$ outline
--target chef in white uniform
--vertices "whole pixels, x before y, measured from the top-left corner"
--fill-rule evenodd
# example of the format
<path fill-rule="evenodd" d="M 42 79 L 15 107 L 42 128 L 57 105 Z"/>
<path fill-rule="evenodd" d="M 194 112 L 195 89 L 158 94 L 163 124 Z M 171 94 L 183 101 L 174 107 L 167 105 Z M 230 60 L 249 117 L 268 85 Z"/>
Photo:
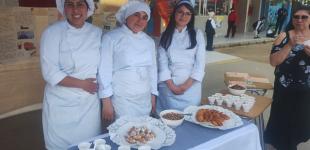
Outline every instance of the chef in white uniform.
<path fill-rule="evenodd" d="M 166 29 L 163 33 L 160 40 L 160 45 L 158 50 L 159 78 L 159 83 L 158 87 L 159 91 L 159 95 L 157 101 L 157 112 L 167 109 L 175 109 L 182 110 L 190 105 L 199 105 L 201 98 L 201 83 L 204 77 L 205 59 L 205 42 L 202 31 L 194 29 L 194 10 L 191 2 L 186 0 L 182 0 L 177 3 L 170 20 L 170 21 Z"/>
<path fill-rule="evenodd" d="M 101 60 L 98 79 L 99 83 L 99 96 L 103 102 L 103 110 L 102 114 L 104 119 L 111 121 L 116 118 L 127 115 L 132 116 L 141 116 L 150 114 L 151 110 L 155 111 L 155 96 L 158 95 L 157 86 L 157 71 L 155 51 L 155 44 L 152 38 L 147 35 L 143 31 L 147 24 L 147 22 L 150 18 L 150 11 L 149 7 L 146 3 L 139 1 L 129 1 L 127 4 L 123 5 L 117 13 L 116 16 L 117 21 L 121 24 L 121 26 L 105 34 L 102 39 Z"/>
<path fill-rule="evenodd" d="M 100 101 L 97 92 L 96 76 L 100 60 L 101 29 L 84 21 L 93 13 L 94 7 L 93 0 L 56 0 L 58 10 L 65 16 L 65 20 L 57 22 L 49 26 L 43 33 L 41 38 L 40 49 L 41 66 L 43 77 L 46 82 L 43 105 L 43 116 L 42 114 L 44 137 L 46 148 L 50 150 L 62 150 L 67 149 L 69 145 L 77 143 L 97 135 L 101 134 Z"/>

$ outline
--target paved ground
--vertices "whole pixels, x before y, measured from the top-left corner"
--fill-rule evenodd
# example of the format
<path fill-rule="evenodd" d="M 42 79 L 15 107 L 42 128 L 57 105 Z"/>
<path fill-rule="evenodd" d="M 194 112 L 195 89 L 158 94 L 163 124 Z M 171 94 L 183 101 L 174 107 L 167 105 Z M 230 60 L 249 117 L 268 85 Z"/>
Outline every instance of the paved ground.
<path fill-rule="evenodd" d="M 207 52 L 207 56 L 206 75 L 204 81 L 203 97 L 206 97 L 224 88 L 223 75 L 225 71 L 236 71 L 262 75 L 273 81 L 273 68 L 268 63 L 268 57 L 271 43 L 230 47 L 226 46 L 233 45 L 240 45 L 258 42 L 257 41 L 253 41 L 251 33 L 246 35 L 237 35 L 235 39 L 217 38 L 215 43 L 216 51 L 212 52 Z M 0 120 L 0 141 L 1 149 L 10 150 L 18 150 L 22 149 L 27 150 L 40 150 L 44 149 L 41 121 L 41 110 L 39 110 Z M 310 142 L 307 143 L 300 146 L 299 150 L 310 150 Z M 264 114 L 266 121 L 269 116 L 269 110 L 267 110 Z M 271 39 L 258 39 L 262 42 L 267 42 Z M 267 92 L 267 97 L 271 97 L 272 91 Z M 241 41 L 240 38 L 244 38 Z M 222 44 L 226 42 L 226 45 Z"/>

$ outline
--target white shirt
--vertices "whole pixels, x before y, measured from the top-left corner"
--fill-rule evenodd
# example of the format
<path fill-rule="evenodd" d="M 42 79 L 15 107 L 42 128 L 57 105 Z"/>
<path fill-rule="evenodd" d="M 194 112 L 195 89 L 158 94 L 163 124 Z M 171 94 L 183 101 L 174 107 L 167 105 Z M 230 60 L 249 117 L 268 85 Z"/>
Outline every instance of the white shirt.
<path fill-rule="evenodd" d="M 99 97 L 104 98 L 109 97 L 113 95 L 112 80 L 113 82 L 113 74 L 116 72 L 128 69 L 132 69 L 142 67 L 148 68 L 148 74 L 151 80 L 151 93 L 158 96 L 157 85 L 157 71 L 155 51 L 155 44 L 153 39 L 152 39 L 146 34 L 144 32 L 134 33 L 125 25 L 122 25 L 121 27 L 111 31 L 104 35 L 102 41 L 102 45 L 101 62 L 99 68 L 99 78 L 98 76 L 99 84 Z"/>
<path fill-rule="evenodd" d="M 214 30 L 215 28 L 216 30 L 217 26 L 215 20 L 212 18 L 208 18 L 208 20 L 211 20 L 211 24 Z"/>
<path fill-rule="evenodd" d="M 262 20 L 258 20 L 255 30 L 259 30 L 259 27 L 260 29 L 263 23 L 263 21 Z"/>
<path fill-rule="evenodd" d="M 41 57 L 41 65 L 43 77 L 47 83 L 53 86 L 57 85 L 58 83 L 68 75 L 77 78 L 81 79 L 92 78 L 96 78 L 97 70 L 99 62 L 100 53 L 98 47 L 100 45 L 100 41 L 102 33 L 101 29 L 92 25 L 86 22 L 83 27 L 78 29 L 72 26 L 66 21 L 62 21 L 56 23 L 51 26 L 43 33 L 41 41 L 40 53 Z M 84 52 L 87 50 L 89 52 Z"/>

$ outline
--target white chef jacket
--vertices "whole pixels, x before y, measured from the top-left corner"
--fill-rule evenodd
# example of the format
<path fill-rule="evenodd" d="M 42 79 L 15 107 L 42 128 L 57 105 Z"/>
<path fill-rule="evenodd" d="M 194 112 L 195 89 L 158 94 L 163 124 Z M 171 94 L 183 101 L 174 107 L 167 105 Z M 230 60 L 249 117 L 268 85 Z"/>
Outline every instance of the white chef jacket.
<path fill-rule="evenodd" d="M 157 86 L 157 72 L 155 48 L 155 44 L 153 39 L 143 32 L 134 33 L 125 25 L 120 26 L 122 27 L 113 30 L 104 35 L 102 40 L 101 59 L 99 70 L 99 97 L 104 98 L 111 97 L 112 102 L 114 109 L 117 118 L 121 116 L 129 115 L 134 116 L 149 115 L 151 108 L 151 95 L 158 95 Z"/>
<path fill-rule="evenodd" d="M 72 26 L 66 21 L 61 21 L 53 24 L 46 29 L 41 37 L 40 50 L 41 66 L 43 77 L 47 83 L 45 87 L 43 106 L 43 127 L 46 149 L 59 150 L 67 149 L 69 145 L 76 143 L 97 135 L 101 133 L 100 102 L 97 94 L 91 94 L 81 89 L 61 86 L 57 84 L 67 76 L 75 77 L 79 79 L 96 78 L 100 57 L 100 47 L 102 30 L 88 23 L 85 23 L 82 28 L 76 28 Z"/>
<path fill-rule="evenodd" d="M 211 24 L 214 30 L 215 29 L 217 28 L 215 20 L 212 18 L 208 18 L 208 20 L 211 20 Z"/>
<path fill-rule="evenodd" d="M 158 84 L 159 92 L 159 96 L 157 100 L 157 111 L 159 112 L 166 109 L 175 109 L 182 110 L 186 107 L 190 105 L 199 105 L 201 100 L 201 83 L 203 79 L 204 75 L 205 61 L 205 41 L 202 33 L 200 30 L 196 30 L 196 35 L 197 45 L 191 49 L 187 49 L 190 45 L 190 41 L 189 37 L 186 26 L 180 33 L 176 28 L 173 35 L 171 44 L 167 51 L 162 47 L 160 46 L 158 50 L 158 56 L 159 86 Z M 180 95 L 175 95 L 167 86 L 165 82 L 169 79 L 172 79 L 175 84 L 178 85 L 182 84 L 189 78 L 194 79 L 194 83 L 184 94 Z"/>

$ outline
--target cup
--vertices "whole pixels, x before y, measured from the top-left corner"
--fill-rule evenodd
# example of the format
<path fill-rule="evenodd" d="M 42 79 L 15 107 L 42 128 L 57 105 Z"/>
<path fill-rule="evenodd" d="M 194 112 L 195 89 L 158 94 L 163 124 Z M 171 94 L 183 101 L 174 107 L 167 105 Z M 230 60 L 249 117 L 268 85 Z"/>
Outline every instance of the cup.
<path fill-rule="evenodd" d="M 139 145 L 138 150 L 151 150 L 151 147 L 148 145 L 141 145 L 143 146 L 140 146 Z"/>
<path fill-rule="evenodd" d="M 217 98 L 216 101 L 217 105 L 222 105 L 223 101 L 224 100 L 220 97 L 221 98 Z"/>
<path fill-rule="evenodd" d="M 244 112 L 249 112 L 253 106 L 255 104 L 251 103 L 243 103 L 242 106 Z"/>
<path fill-rule="evenodd" d="M 130 150 L 130 146 L 126 145 L 120 145 L 118 148 L 118 150 Z"/>
<path fill-rule="evenodd" d="M 207 98 L 209 99 L 208 100 L 210 105 L 214 105 L 214 101 L 215 103 L 216 98 L 212 96 L 211 96 Z"/>
<path fill-rule="evenodd" d="M 221 93 L 215 93 L 214 96 L 219 97 L 224 95 Z"/>
<path fill-rule="evenodd" d="M 308 41 L 304 41 L 304 45 L 306 45 L 310 46 L 310 40 L 306 40 Z"/>
<path fill-rule="evenodd" d="M 234 101 L 232 98 L 227 98 L 229 99 L 225 99 L 226 106 L 228 107 L 232 107 L 232 105 Z"/>
<path fill-rule="evenodd" d="M 235 100 L 233 103 L 236 110 L 240 110 L 242 105 L 243 101 L 242 102 L 239 98 L 239 100 Z"/>
<path fill-rule="evenodd" d="M 252 102 L 250 103 L 255 103 L 255 98 L 251 96 L 249 97 L 248 97 L 247 101 Z"/>
<path fill-rule="evenodd" d="M 91 145 L 91 143 L 87 142 L 83 142 L 79 144 L 78 145 L 78 149 L 81 150 L 89 150 L 89 149 Z"/>
<path fill-rule="evenodd" d="M 97 145 L 95 148 L 95 150 L 111 150 L 111 146 L 106 144 L 99 144 L 101 145 Z"/>
<path fill-rule="evenodd" d="M 106 148 L 105 144 L 100 144 L 95 146 L 95 150 L 106 150 Z"/>
<path fill-rule="evenodd" d="M 111 146 L 106 144 L 105 145 L 105 150 L 111 150 Z"/>
<path fill-rule="evenodd" d="M 100 145 L 105 145 L 106 143 L 107 142 L 103 139 L 96 139 L 94 142 L 94 146 L 95 150 L 98 150 L 96 148 Z"/>

